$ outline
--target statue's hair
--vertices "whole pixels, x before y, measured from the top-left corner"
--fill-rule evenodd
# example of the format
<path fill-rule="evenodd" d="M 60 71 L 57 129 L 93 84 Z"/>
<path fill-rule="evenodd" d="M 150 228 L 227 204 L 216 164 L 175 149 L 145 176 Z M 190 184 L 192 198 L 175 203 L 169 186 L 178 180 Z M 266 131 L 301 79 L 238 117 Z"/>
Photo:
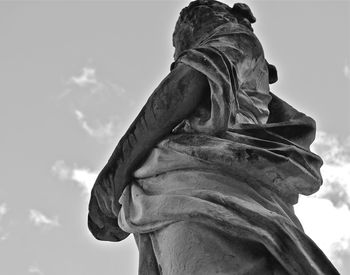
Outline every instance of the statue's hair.
<path fill-rule="evenodd" d="M 177 52 L 181 51 L 181 49 L 187 49 L 197 41 L 199 41 L 201 37 L 221 25 L 230 22 L 238 22 L 245 25 L 252 30 L 251 24 L 256 21 L 250 9 L 246 4 L 236 3 L 232 8 L 225 4 L 214 0 L 197 0 L 192 2 L 180 12 L 179 18 L 177 22 L 173 36 L 173 44 Z"/>
<path fill-rule="evenodd" d="M 197 0 L 190 3 L 189 6 L 182 9 L 173 34 L 173 44 L 175 48 L 175 53 L 174 55 L 175 59 L 184 50 L 191 48 L 205 36 L 205 34 L 209 33 L 217 27 L 223 24 L 230 22 L 239 23 L 245 25 L 253 31 L 251 24 L 256 22 L 256 20 L 250 9 L 246 4 L 240 3 L 236 3 L 232 8 L 225 4 L 214 0 Z M 275 83 L 278 79 L 277 70 L 275 66 L 270 64 L 266 61 L 268 67 L 270 84 Z"/>

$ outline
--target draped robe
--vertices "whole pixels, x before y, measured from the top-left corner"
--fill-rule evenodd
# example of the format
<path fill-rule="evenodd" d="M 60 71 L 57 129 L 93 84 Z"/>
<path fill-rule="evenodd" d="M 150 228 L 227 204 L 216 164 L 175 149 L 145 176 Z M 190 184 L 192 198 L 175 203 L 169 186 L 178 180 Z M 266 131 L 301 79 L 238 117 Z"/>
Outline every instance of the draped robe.
<path fill-rule="evenodd" d="M 118 215 L 118 223 L 106 219 L 105 227 L 120 239 L 125 237 L 121 232 L 133 233 L 140 251 L 139 274 L 339 274 L 319 248 L 304 232 L 298 218 L 294 215 L 293 205 L 297 203 L 299 194 L 310 195 L 318 190 L 322 182 L 320 171 L 322 160 L 308 149 L 315 137 L 315 123 L 313 119 L 298 111 L 269 91 L 267 67 L 261 45 L 251 30 L 240 24 L 228 23 L 218 28 L 208 35 L 193 48 L 180 55 L 175 64 L 183 63 L 204 74 L 209 82 L 210 94 L 190 117 L 183 120 L 172 132 L 152 149 L 148 157 L 134 173 L 132 182 L 126 187 L 119 201 L 122 206 Z M 95 235 L 100 234 L 97 227 L 89 227 Z"/>

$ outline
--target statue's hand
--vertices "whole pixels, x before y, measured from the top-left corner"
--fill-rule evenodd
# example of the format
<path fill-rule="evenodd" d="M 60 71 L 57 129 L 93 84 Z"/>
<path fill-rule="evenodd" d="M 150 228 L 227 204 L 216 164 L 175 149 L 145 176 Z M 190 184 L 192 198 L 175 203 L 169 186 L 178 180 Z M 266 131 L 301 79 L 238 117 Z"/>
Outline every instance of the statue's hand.
<path fill-rule="evenodd" d="M 127 177 L 122 176 L 121 169 L 117 169 L 118 165 L 113 166 L 116 169 L 110 169 L 111 166 L 107 165 L 101 172 L 98 177 L 92 190 L 89 206 L 88 226 L 95 237 L 100 240 L 115 241 L 119 241 L 127 237 L 129 233 L 123 231 L 118 225 L 118 216 L 121 206 L 118 201 L 124 189 Z"/>
<path fill-rule="evenodd" d="M 120 229 L 118 225 L 118 214 L 120 206 L 118 202 L 114 200 L 114 196 L 109 196 L 103 188 L 99 185 L 95 185 L 92 191 L 91 199 L 89 204 L 89 208 L 88 225 L 90 230 L 95 237 L 100 240 L 109 241 L 120 241 L 126 238 L 130 234 Z"/>
<path fill-rule="evenodd" d="M 109 169 L 106 167 L 107 169 L 102 170 L 98 177 L 92 190 L 92 195 L 96 198 L 98 205 L 100 209 L 106 216 L 111 217 L 117 217 L 121 207 L 118 201 L 123 192 L 124 189 L 127 184 L 128 179 L 124 172 L 120 171 L 123 169 Z"/>
<path fill-rule="evenodd" d="M 117 171 L 114 177 L 113 185 L 113 197 L 111 200 L 112 209 L 112 213 L 117 216 L 118 216 L 121 206 L 119 203 L 119 200 L 123 193 L 126 186 L 130 183 L 130 179 L 125 172 L 121 172 L 120 170 L 118 171 Z"/>

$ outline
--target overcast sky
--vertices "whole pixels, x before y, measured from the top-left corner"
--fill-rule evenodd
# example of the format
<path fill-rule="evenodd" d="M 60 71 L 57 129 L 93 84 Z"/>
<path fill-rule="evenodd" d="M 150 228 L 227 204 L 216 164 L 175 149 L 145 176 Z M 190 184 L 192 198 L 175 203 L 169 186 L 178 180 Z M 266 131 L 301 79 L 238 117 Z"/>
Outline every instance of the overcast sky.
<path fill-rule="evenodd" d="M 153 90 L 168 73 L 173 53 L 171 36 L 179 12 L 190 1 L 145 1 L 63 2 L 22 1 L 6 2 L 0 1 L 0 94 L 0 121 L 1 125 L 0 160 L 2 169 L 0 175 L 0 273 L 8 275 L 37 274 L 54 275 L 137 274 L 137 250 L 132 237 L 120 243 L 107 243 L 96 241 L 88 231 L 86 224 L 88 194 L 98 172 L 104 165 L 116 144 Z M 350 37 L 350 1 L 247 1 L 257 19 L 253 27 L 265 50 L 266 59 L 277 67 L 280 81 L 270 87 L 272 91 L 298 109 L 313 117 L 317 121 L 318 133 L 313 150 L 322 156 L 325 162 L 323 167 L 324 185 L 317 194 L 309 198 L 301 198 L 296 210 L 307 232 L 331 259 L 343 274 L 350 274 Z M 230 6 L 235 2 L 225 1 Z"/>

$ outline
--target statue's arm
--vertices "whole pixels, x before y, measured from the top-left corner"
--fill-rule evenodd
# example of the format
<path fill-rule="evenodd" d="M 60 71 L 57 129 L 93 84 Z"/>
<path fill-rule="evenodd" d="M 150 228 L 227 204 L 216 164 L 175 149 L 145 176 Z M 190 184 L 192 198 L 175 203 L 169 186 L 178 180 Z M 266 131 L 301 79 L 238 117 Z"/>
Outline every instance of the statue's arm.
<path fill-rule="evenodd" d="M 151 150 L 161 139 L 170 134 L 174 127 L 193 112 L 203 98 L 203 96 L 209 96 L 209 85 L 206 77 L 199 72 L 184 64 L 179 63 L 163 81 L 159 85 L 149 99 L 118 144 L 108 162 L 97 178 L 92 194 L 92 196 L 95 196 L 102 211 L 109 216 L 115 216 L 119 210 L 119 205 L 117 201 L 121 195 L 125 187 L 129 182 L 133 173 L 146 157 Z"/>

